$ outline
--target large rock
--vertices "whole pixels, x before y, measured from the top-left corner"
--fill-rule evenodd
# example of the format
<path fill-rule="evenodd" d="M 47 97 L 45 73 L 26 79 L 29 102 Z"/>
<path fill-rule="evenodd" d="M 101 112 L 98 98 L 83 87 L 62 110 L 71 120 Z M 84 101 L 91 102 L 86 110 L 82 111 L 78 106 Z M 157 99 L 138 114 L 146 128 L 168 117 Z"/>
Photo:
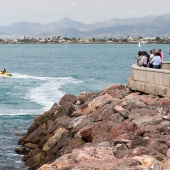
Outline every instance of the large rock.
<path fill-rule="evenodd" d="M 76 96 L 69 94 L 65 94 L 67 95 L 64 95 L 61 99 L 59 103 L 61 105 L 66 104 L 68 102 L 74 104 L 76 103 L 76 98 L 77 100 Z"/>
<path fill-rule="evenodd" d="M 98 92 L 82 92 L 78 97 L 70 94 L 64 95 L 59 104 L 54 104 L 50 110 L 36 117 L 35 117 L 33 125 L 29 128 L 27 133 L 19 140 L 20 148 L 16 149 L 16 153 L 25 154 L 22 159 L 29 168 L 31 170 L 35 170 L 39 168 L 41 170 L 66 169 L 93 170 L 104 170 L 102 169 L 112 170 L 169 170 L 170 146 L 170 98 L 159 98 L 158 96 L 142 94 L 138 92 L 132 93 L 126 90 L 126 88 L 122 85 L 115 85 Z"/>
<path fill-rule="evenodd" d="M 43 148 L 44 151 L 48 151 L 48 149 L 52 146 L 56 144 L 61 137 L 64 132 L 67 132 L 67 130 L 63 128 L 61 128 L 57 129 L 54 133 L 53 136 L 52 135 L 44 145 Z"/>

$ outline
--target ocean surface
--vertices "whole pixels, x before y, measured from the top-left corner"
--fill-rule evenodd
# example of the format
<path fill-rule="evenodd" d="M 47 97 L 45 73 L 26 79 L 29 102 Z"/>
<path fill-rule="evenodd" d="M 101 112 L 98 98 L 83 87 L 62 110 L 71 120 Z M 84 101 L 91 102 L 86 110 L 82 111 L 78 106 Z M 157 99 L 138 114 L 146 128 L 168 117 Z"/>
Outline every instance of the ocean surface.
<path fill-rule="evenodd" d="M 66 44 L 50 44 L 22 45 L 8 44 L 6 45 L 0 45 L 0 69 L 6 68 L 7 72 L 11 73 L 14 76 L 10 77 L 0 76 L 0 158 L 0 170 L 24 170 L 28 169 L 21 161 L 22 156 L 15 153 L 15 149 L 18 147 L 17 143 L 19 139 L 27 130 L 33 122 L 34 117 L 50 109 L 54 103 L 58 103 L 62 96 L 67 93 L 78 95 L 83 91 L 99 91 L 114 84 L 122 84 L 126 85 L 131 72 L 130 68 L 132 64 L 137 63 L 135 58 L 139 50 L 144 50 L 149 52 L 149 50 L 155 48 L 157 51 L 160 47 L 164 54 L 164 61 L 170 61 L 170 45 L 158 45 L 154 44 L 150 45 L 143 45 L 137 48 L 137 44 L 126 45 L 102 44 Z"/>

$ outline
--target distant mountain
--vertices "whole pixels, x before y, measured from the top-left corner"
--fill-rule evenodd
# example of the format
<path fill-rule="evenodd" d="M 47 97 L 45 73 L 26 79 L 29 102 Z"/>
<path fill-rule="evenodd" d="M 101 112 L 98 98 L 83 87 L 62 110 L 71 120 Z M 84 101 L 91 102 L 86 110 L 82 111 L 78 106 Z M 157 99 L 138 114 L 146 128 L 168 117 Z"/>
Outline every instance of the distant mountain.
<path fill-rule="evenodd" d="M 119 19 L 115 18 L 108 20 L 107 20 L 100 22 L 95 23 L 92 25 L 93 29 L 110 27 L 119 26 L 125 25 L 129 26 L 133 25 L 142 24 L 147 22 L 151 22 L 156 18 L 153 16 L 147 16 L 149 17 L 135 18 Z"/>
<path fill-rule="evenodd" d="M 152 16 L 137 18 L 132 18 L 122 19 L 114 18 L 106 20 L 92 24 L 85 24 L 81 22 L 74 21 L 68 18 L 65 18 L 55 22 L 46 24 L 36 23 L 24 22 L 20 22 L 16 23 L 6 26 L 0 26 L 0 36 L 5 35 L 16 35 L 20 36 L 39 37 L 50 37 L 59 36 L 72 38 L 73 37 L 78 37 L 83 38 L 87 37 L 91 38 L 95 38 L 114 37 L 114 38 L 121 37 L 127 37 L 128 35 L 133 37 L 140 36 L 144 37 L 149 36 L 153 37 L 157 36 L 164 37 L 170 37 L 170 14 L 166 14 L 161 16 Z"/>
<path fill-rule="evenodd" d="M 84 25 L 86 24 L 84 24 L 80 22 L 74 21 L 68 18 L 66 18 L 59 20 L 59 21 L 47 24 L 46 25 L 47 27 L 56 28 L 57 28 L 57 27 L 61 29 L 61 28 L 64 29 L 72 28 L 75 29 L 80 29 L 86 26 Z"/>
<path fill-rule="evenodd" d="M 41 31 L 43 29 L 44 25 L 39 23 L 35 23 L 23 22 L 17 22 L 19 23 L 15 23 L 7 26 L 1 27 L 0 26 L 0 31 L 6 32 L 8 34 L 23 35 L 28 34 L 26 35 L 31 34 L 34 32 Z"/>

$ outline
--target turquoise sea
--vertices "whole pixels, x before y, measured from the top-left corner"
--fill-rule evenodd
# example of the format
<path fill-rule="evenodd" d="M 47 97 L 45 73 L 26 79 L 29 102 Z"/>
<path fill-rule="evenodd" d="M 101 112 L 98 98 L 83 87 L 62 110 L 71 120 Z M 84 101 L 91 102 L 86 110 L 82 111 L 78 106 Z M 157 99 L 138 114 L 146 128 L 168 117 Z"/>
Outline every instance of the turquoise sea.
<path fill-rule="evenodd" d="M 157 50 L 161 48 L 164 54 L 164 61 L 170 61 L 170 45 L 158 45 L 154 44 L 150 45 L 142 45 L 142 47 L 137 47 L 137 44 L 126 45 L 104 44 L 68 44 L 67 46 L 63 44 L 51 44 L 21 45 L 9 44 L 7 45 L 0 45 L 0 69 L 7 68 L 5 69 L 14 76 L 10 77 L 0 76 L 0 148 L 1 146 L 0 155 L 0 170 L 23 170 L 27 169 L 21 161 L 22 156 L 16 154 L 14 150 L 18 147 L 17 143 L 22 134 L 26 133 L 27 129 L 33 122 L 34 117 L 50 109 L 54 102 L 58 103 L 60 99 L 64 94 L 69 93 L 76 95 L 83 91 L 99 91 L 114 84 L 122 84 L 126 85 L 131 72 L 130 68 L 132 64 L 136 63 L 135 57 L 140 49 L 148 51 L 154 48 Z"/>

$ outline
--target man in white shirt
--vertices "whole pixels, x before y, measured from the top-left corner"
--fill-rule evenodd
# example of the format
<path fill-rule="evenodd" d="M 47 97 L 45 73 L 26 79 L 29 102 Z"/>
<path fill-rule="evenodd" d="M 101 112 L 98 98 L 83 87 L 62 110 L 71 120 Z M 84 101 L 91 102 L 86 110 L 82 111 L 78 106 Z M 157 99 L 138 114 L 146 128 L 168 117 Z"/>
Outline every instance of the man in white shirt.
<path fill-rule="evenodd" d="M 153 63 L 153 68 L 158 69 L 160 68 L 162 62 L 158 52 L 157 52 L 153 59 L 151 61 L 152 65 Z"/>

